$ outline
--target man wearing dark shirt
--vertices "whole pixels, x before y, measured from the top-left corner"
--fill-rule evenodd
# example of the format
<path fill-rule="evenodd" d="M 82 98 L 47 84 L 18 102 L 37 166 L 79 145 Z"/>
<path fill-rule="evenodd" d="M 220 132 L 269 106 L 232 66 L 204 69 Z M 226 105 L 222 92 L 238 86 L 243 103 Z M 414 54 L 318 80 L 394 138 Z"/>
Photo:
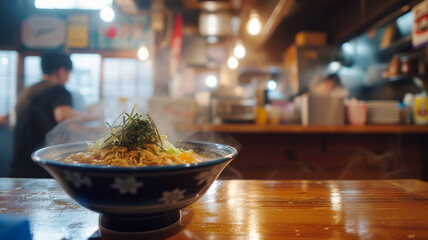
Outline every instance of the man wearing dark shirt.
<path fill-rule="evenodd" d="M 15 128 L 14 143 L 14 156 L 11 168 L 11 177 L 49 177 L 50 175 L 43 169 L 33 162 L 30 155 L 36 150 L 44 146 L 45 136 L 56 124 L 78 115 L 71 107 L 71 95 L 64 87 L 69 78 L 70 73 L 72 69 L 72 63 L 70 57 L 66 54 L 62 52 L 50 52 L 43 55 L 41 65 L 43 73 L 43 80 L 22 91 L 19 97 L 16 107 L 16 113 L 17 119 Z"/>

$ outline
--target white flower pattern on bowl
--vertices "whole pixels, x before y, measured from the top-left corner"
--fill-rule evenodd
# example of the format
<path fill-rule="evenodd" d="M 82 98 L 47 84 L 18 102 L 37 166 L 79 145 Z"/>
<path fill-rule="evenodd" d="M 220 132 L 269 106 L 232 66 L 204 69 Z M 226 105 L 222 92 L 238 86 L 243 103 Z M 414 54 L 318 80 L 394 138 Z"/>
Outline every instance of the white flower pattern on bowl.
<path fill-rule="evenodd" d="M 81 173 L 77 172 L 72 172 L 66 171 L 64 172 L 65 176 L 65 179 L 73 184 L 76 188 L 80 188 L 83 185 L 87 185 L 87 187 L 91 187 L 92 183 L 90 179 L 90 178 L 81 175 Z"/>
<path fill-rule="evenodd" d="M 216 175 L 222 166 L 217 166 L 215 167 L 209 171 L 199 173 L 195 178 L 195 180 L 198 180 L 197 184 L 198 186 L 204 183 L 209 183 L 213 181 L 216 177 Z"/>
<path fill-rule="evenodd" d="M 184 193 L 186 190 L 187 189 L 180 190 L 182 189 L 177 188 L 172 191 L 168 192 L 169 191 L 165 191 L 162 193 L 163 197 L 159 199 L 159 201 L 164 202 L 165 205 L 170 204 L 174 204 L 178 202 L 179 200 L 184 198 Z"/>
<path fill-rule="evenodd" d="M 142 187 L 144 184 L 145 183 L 136 181 L 135 177 L 129 177 L 125 178 L 114 178 L 115 183 L 111 185 L 111 187 L 118 190 L 120 194 L 125 194 L 129 192 L 130 193 L 134 195 L 137 194 L 138 190 L 138 188 Z"/>

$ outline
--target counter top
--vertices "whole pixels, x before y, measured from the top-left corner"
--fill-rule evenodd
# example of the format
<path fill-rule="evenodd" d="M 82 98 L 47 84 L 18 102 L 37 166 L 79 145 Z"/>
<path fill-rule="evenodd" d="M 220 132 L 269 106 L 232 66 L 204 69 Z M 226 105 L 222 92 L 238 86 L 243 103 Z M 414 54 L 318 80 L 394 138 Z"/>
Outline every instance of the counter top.
<path fill-rule="evenodd" d="M 152 238 L 161 239 L 306 239 L 428 239 L 428 183 L 417 180 L 378 180 L 340 181 L 240 180 L 217 180 L 203 197 L 193 204 L 183 209 L 180 225 Z M 0 212 L 3 214 L 24 216 L 29 219 L 34 240 L 47 239 L 100 239 L 98 228 L 98 214 L 81 207 L 65 194 L 54 179 L 20 179 L 0 178 Z"/>
<path fill-rule="evenodd" d="M 388 134 L 421 134 L 428 133 L 428 125 L 374 125 L 354 126 L 350 125 L 336 126 L 314 126 L 292 125 L 279 125 L 275 126 L 271 125 L 267 125 L 263 126 L 254 124 L 219 124 L 221 125 L 206 124 L 198 125 L 176 125 L 174 129 L 181 131 L 207 131 L 230 133 L 299 133 L 303 134 L 305 133 L 309 134 L 318 133 L 331 133 L 329 134 L 338 133 L 363 134 L 381 134 L 385 133 Z"/>

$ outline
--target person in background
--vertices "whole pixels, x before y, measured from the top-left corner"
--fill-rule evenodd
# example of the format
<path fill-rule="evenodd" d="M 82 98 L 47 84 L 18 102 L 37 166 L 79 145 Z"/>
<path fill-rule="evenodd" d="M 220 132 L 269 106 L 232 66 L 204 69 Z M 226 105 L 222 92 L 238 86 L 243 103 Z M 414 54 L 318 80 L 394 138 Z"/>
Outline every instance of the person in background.
<path fill-rule="evenodd" d="M 344 89 L 341 83 L 340 78 L 337 74 L 332 74 L 328 75 L 314 88 L 313 93 L 318 94 L 323 94 L 327 95 L 339 90 L 339 91 L 343 91 Z"/>
<path fill-rule="evenodd" d="M 16 114 L 17 118 L 14 133 L 14 144 L 13 157 L 10 174 L 11 177 L 51 177 L 48 173 L 31 160 L 31 153 L 45 145 L 44 144 L 45 135 L 54 127 L 59 123 L 78 115 L 78 113 L 71 108 L 72 100 L 71 94 L 64 87 L 68 80 L 72 69 L 72 62 L 70 57 L 65 53 L 60 51 L 46 52 L 42 57 L 41 66 L 43 73 L 43 80 L 23 90 L 19 96 L 16 108 Z"/>

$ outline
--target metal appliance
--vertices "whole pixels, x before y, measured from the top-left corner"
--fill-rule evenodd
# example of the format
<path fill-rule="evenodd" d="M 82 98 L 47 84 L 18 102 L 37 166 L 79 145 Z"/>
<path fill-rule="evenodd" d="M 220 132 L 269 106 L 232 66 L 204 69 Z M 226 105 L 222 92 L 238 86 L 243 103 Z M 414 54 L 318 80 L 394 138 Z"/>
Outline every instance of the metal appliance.
<path fill-rule="evenodd" d="M 211 121 L 216 122 L 220 121 L 223 122 L 250 122 L 254 121 L 255 117 L 256 110 L 257 104 L 257 100 L 254 93 L 254 89 L 250 86 L 236 86 L 229 88 L 221 88 L 214 92 L 211 97 L 210 105 L 210 109 Z"/>

